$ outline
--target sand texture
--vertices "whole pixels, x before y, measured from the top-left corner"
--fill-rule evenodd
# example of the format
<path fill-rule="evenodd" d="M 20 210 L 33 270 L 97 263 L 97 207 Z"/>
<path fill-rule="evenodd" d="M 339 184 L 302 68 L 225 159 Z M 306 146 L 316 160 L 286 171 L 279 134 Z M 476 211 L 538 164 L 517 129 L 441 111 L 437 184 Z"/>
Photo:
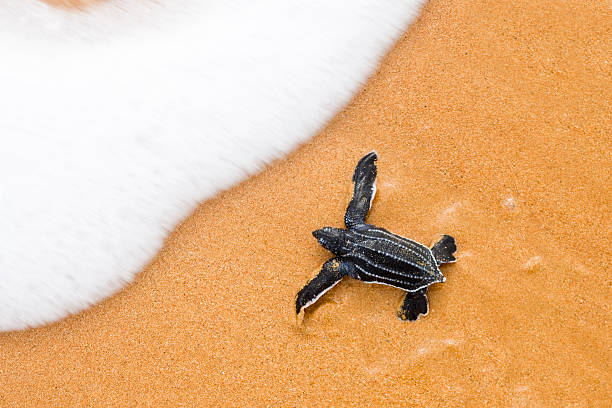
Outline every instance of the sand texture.
<path fill-rule="evenodd" d="M 46 328 L 0 335 L 0 407 L 60 406 L 393 406 L 606 407 L 612 399 L 611 260 L 611 98 L 612 13 L 607 1 L 432 2 L 390 53 L 379 70 L 349 106 L 306 146 L 252 179 L 204 204 L 172 233 L 162 251 L 129 288 L 88 311 Z M 301 326 L 295 325 L 294 295 L 330 255 L 311 237 L 311 231 L 323 226 L 341 226 L 351 187 L 350 177 L 358 157 L 373 148 L 380 153 L 378 191 L 368 221 L 429 245 L 441 232 L 455 236 L 458 244 L 458 263 L 442 267 L 448 281 L 430 289 L 430 314 L 414 323 L 403 323 L 394 315 L 403 295 L 400 289 L 345 280 L 309 309 Z"/>

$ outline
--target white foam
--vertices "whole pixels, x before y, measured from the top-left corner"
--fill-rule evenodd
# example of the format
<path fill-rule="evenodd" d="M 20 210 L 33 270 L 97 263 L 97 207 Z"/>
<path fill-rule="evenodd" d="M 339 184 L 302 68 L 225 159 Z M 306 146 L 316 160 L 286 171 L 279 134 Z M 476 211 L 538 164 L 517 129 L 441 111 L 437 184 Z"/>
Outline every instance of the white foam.
<path fill-rule="evenodd" d="M 54 9 L 32 0 L 0 0 L 0 330 L 18 329 L 50 322 L 81 310 L 111 294 L 133 278 L 160 248 L 167 233 L 201 201 L 259 171 L 268 162 L 284 155 L 318 131 L 357 91 L 386 51 L 417 14 L 421 0 L 229 1 L 108 1 L 83 13 Z"/>

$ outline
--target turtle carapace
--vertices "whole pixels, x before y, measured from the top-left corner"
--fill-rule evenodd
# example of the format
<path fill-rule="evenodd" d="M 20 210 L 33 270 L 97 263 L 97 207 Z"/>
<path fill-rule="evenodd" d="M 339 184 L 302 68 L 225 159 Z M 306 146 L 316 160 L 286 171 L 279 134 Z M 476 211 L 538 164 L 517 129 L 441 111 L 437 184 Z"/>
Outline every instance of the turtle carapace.
<path fill-rule="evenodd" d="M 398 312 L 399 319 L 414 321 L 422 314 L 428 314 L 427 287 L 435 283 L 446 281 L 439 268 L 439 264 L 455 262 L 454 254 L 456 247 L 454 238 L 445 234 L 431 249 L 414 241 L 394 234 L 384 229 L 366 223 L 365 218 L 371 206 L 376 190 L 377 167 L 375 163 L 378 158 L 376 152 L 372 151 L 366 155 L 358 162 L 353 176 L 354 194 L 345 214 L 345 229 L 327 227 L 314 231 L 313 234 L 320 244 L 336 256 L 323 264 L 322 270 L 298 292 L 296 302 L 296 314 L 316 301 L 326 292 L 346 276 L 366 282 L 389 285 L 406 291 L 405 299 Z"/>

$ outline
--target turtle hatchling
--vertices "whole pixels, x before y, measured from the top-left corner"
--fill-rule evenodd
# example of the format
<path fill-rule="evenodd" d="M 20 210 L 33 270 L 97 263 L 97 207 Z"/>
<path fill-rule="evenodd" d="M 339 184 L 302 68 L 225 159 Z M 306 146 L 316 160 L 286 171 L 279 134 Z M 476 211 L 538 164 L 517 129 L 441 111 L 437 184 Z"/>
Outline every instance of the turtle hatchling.
<path fill-rule="evenodd" d="M 398 314 L 399 319 L 414 321 L 421 315 L 426 315 L 428 311 L 427 288 L 434 283 L 444 282 L 445 278 L 439 268 L 440 264 L 455 262 L 454 254 L 457 249 L 454 238 L 445 234 L 431 249 L 424 245 L 409 239 L 394 234 L 384 229 L 366 223 L 366 216 L 370 208 L 376 191 L 377 161 L 378 157 L 376 152 L 372 151 L 359 160 L 353 176 L 354 193 L 346 211 L 344 220 L 346 229 L 327 227 L 314 231 L 313 234 L 320 244 L 335 255 L 323 265 L 321 271 L 298 292 L 296 302 L 296 310 L 297 314 L 317 300 L 346 276 L 368 283 L 376 283 L 392 286 L 406 291 L 406 295 Z"/>

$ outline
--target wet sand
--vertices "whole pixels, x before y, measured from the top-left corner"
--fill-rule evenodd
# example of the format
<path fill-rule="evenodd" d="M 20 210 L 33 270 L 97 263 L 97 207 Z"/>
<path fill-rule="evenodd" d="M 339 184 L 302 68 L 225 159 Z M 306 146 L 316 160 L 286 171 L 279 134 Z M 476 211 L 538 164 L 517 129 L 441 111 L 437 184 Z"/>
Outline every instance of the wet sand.
<path fill-rule="evenodd" d="M 16 406 L 402 406 L 605 407 L 612 400 L 611 259 L 611 95 L 612 13 L 607 2 L 475 2 L 454 4 L 433 0 L 390 53 L 379 70 L 350 104 L 312 141 L 252 179 L 203 204 L 170 235 L 163 250 L 128 288 L 94 308 L 48 327 L 0 335 L 0 406 Z M 430 314 L 414 323 L 402 323 L 395 315 L 403 293 L 394 288 L 345 280 L 309 309 L 301 326 L 295 325 L 294 295 L 330 255 L 312 239 L 311 231 L 323 226 L 341 226 L 351 187 L 350 177 L 357 158 L 373 148 L 380 153 L 378 191 L 368 221 L 429 245 L 442 232 L 456 237 L 459 262 L 442 267 L 448 281 L 430 289 Z"/>

